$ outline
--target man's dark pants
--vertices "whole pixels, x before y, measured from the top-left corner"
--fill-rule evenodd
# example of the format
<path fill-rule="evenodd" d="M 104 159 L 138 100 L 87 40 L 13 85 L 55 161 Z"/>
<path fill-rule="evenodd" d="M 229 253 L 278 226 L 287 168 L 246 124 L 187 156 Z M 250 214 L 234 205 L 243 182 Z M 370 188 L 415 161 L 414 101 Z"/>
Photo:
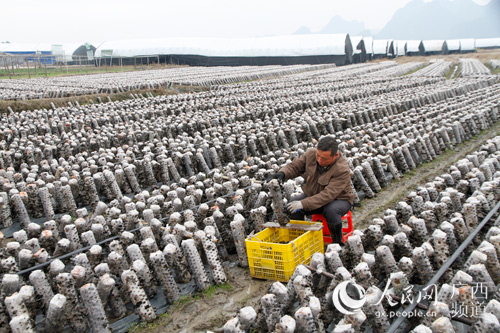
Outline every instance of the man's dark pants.
<path fill-rule="evenodd" d="M 311 211 L 306 211 L 302 210 L 292 214 L 287 215 L 293 220 L 304 220 L 304 215 L 322 214 L 325 218 L 327 224 L 332 238 L 333 243 L 343 244 L 342 239 L 342 217 L 350 211 L 352 205 L 347 201 L 337 199 L 326 205 Z M 308 197 L 303 193 L 296 196 L 293 201 L 302 200 Z"/>

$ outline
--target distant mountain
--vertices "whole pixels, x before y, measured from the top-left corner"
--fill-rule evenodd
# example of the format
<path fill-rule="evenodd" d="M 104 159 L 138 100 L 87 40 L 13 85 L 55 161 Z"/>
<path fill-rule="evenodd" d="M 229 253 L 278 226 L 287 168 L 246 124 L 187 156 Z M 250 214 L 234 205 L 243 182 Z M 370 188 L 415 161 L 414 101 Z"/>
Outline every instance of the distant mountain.
<path fill-rule="evenodd" d="M 355 20 L 353 21 L 347 21 L 339 16 L 334 16 L 330 21 L 319 33 L 324 34 L 329 34 L 348 33 L 351 35 L 359 35 L 359 33 L 366 30 L 364 23 Z"/>
<path fill-rule="evenodd" d="M 313 33 L 324 34 L 331 34 L 348 33 L 352 36 L 361 35 L 366 36 L 370 36 L 371 32 L 365 28 L 364 22 L 355 21 L 347 21 L 339 16 L 334 16 L 326 26 L 322 28 L 319 32 L 312 32 L 309 28 L 305 26 L 301 26 L 298 30 L 293 33 L 294 35 L 301 34 L 309 34 Z"/>
<path fill-rule="evenodd" d="M 292 35 L 296 35 L 311 34 L 311 32 L 309 28 L 305 26 L 301 26 L 298 30 L 293 33 L 292 34 Z"/>
<path fill-rule="evenodd" d="M 391 19 L 379 33 L 373 37 L 380 39 L 401 39 L 405 40 L 414 39 L 448 39 L 471 38 L 485 38 L 500 37 L 500 0 L 492 0 L 487 5 L 483 6 L 477 4 L 471 0 L 434 0 L 430 2 L 424 2 L 424 0 L 414 0 L 396 12 Z"/>

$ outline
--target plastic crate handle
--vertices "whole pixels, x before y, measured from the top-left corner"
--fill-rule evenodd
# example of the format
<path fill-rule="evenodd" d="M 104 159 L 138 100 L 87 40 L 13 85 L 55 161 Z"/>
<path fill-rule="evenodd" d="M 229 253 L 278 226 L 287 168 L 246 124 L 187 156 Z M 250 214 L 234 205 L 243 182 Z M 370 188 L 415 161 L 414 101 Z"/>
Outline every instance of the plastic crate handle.
<path fill-rule="evenodd" d="M 264 242 L 258 238 L 257 237 L 252 235 L 248 235 L 248 237 L 254 238 L 258 240 L 260 242 Z"/>

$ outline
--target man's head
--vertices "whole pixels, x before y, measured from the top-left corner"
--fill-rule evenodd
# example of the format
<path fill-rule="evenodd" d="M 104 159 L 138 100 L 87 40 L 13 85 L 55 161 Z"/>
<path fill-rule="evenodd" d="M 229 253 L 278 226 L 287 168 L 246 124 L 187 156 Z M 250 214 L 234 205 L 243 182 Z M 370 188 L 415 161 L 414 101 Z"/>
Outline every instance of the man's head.
<path fill-rule="evenodd" d="M 333 137 L 329 136 L 325 136 L 320 139 L 317 145 L 316 158 L 317 162 L 321 167 L 325 167 L 333 163 L 338 157 L 338 143 Z"/>

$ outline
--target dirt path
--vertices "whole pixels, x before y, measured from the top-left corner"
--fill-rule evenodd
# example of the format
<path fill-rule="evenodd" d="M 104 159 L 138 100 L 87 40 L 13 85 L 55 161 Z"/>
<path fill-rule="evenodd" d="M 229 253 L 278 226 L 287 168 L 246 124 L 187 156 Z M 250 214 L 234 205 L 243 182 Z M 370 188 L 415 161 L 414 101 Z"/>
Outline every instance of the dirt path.
<path fill-rule="evenodd" d="M 231 264 L 227 265 L 225 270 L 228 276 L 228 284 L 231 288 L 216 288 L 211 295 L 203 294 L 198 297 L 190 297 L 177 302 L 171 310 L 151 325 L 142 329 L 128 331 L 165 333 L 178 332 L 188 333 L 195 332 L 220 331 L 226 322 L 237 314 L 242 307 L 249 306 L 256 308 L 261 297 L 266 294 L 271 282 L 267 280 L 254 279 L 250 276 L 248 268 L 239 267 L 236 263 L 238 258 L 235 256 L 230 260 Z"/>

